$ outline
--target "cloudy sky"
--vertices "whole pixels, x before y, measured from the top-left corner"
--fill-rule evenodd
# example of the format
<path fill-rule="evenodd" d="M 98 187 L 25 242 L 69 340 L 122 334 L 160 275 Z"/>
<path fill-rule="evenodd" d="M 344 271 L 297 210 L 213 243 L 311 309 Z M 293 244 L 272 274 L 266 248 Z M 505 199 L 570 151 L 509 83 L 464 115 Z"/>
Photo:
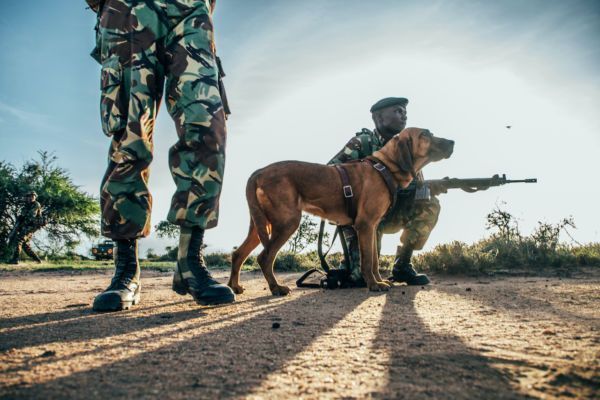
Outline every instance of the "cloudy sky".
<path fill-rule="evenodd" d="M 408 125 L 428 128 L 437 135 L 457 141 L 453 158 L 425 168 L 426 177 L 483 177 L 502 172 L 513 178 L 538 177 L 538 185 L 511 185 L 473 194 L 456 191 L 441 196 L 442 214 L 426 248 L 452 240 L 473 241 L 485 235 L 485 215 L 498 205 L 517 216 L 523 232 L 530 233 L 538 221 L 554 222 L 571 215 L 579 228 L 571 233 L 578 242 L 600 241 L 600 214 L 598 210 L 600 162 L 600 3 L 593 0 L 446 1 L 356 0 L 306 0 L 301 2 L 282 0 L 219 0 L 215 15 L 217 45 L 227 73 L 226 84 L 233 112 L 229 122 L 227 162 L 220 224 L 206 236 L 212 249 L 229 250 L 243 241 L 249 219 L 243 191 L 250 172 L 269 163 L 287 159 L 326 162 L 362 127 L 373 128 L 368 108 L 381 97 L 400 96 L 409 97 Z M 94 14 L 85 8 L 85 1 L 57 0 L 34 6 L 26 2 L 0 1 L 0 158 L 18 165 L 35 156 L 37 150 L 52 150 L 82 188 L 95 196 L 105 167 L 108 141 L 99 128 L 99 67 L 92 58 Z M 162 109 L 155 134 L 156 149 L 150 184 L 155 203 L 153 223 L 165 219 L 174 186 L 167 168 L 167 152 L 177 136 L 167 113 Z M 383 253 L 393 253 L 399 237 L 390 234 L 384 240 Z M 159 250 L 167 243 L 151 236 L 141 247 Z"/>

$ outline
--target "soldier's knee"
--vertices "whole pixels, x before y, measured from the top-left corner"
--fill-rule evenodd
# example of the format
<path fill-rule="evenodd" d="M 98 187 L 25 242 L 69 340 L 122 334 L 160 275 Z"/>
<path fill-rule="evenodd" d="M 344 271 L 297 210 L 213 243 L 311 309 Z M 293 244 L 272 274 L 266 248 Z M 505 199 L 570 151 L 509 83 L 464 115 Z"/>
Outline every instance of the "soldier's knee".
<path fill-rule="evenodd" d="M 139 138 L 129 139 L 128 136 L 136 136 L 126 134 L 120 143 L 116 147 L 115 151 L 110 156 L 112 164 L 114 168 L 123 172 L 127 172 L 132 169 L 138 169 L 147 167 L 153 161 L 152 144 L 148 141 Z"/>
<path fill-rule="evenodd" d="M 430 206 L 431 214 L 435 216 L 437 220 L 437 218 L 439 215 L 441 211 L 441 205 L 439 201 L 436 197 L 432 197 L 430 202 Z"/>
<path fill-rule="evenodd" d="M 180 139 L 176 147 L 182 149 L 190 150 L 196 152 L 205 152 L 208 154 L 219 154 L 224 152 L 225 148 L 225 128 L 216 126 L 211 123 L 208 127 L 201 124 L 186 123 L 179 127 L 181 131 L 179 135 Z"/>
<path fill-rule="evenodd" d="M 422 250 L 425 244 L 427 239 L 421 239 L 413 242 L 412 246 L 413 250 Z"/>

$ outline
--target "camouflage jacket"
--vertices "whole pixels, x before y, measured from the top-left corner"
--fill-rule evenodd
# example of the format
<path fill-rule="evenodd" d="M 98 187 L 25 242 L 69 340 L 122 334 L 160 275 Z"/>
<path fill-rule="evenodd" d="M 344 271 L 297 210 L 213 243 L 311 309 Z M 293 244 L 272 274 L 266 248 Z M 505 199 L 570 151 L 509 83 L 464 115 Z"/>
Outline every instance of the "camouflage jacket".
<path fill-rule="evenodd" d="M 39 202 L 35 201 L 34 202 L 26 204 L 24 206 L 21 213 L 18 217 L 16 222 L 15 229 L 19 231 L 26 231 L 35 230 L 39 228 L 45 224 L 44 218 L 42 215 L 42 208 Z"/>
<path fill-rule="evenodd" d="M 22 237 L 36 231 L 46 224 L 46 220 L 42 214 L 42 206 L 36 200 L 33 203 L 25 204 L 15 223 L 15 225 L 9 235 L 9 241 L 17 237 Z"/>
<path fill-rule="evenodd" d="M 378 132 L 364 128 L 359 132 L 356 135 L 348 141 L 344 148 L 329 161 L 327 165 L 338 164 L 365 158 L 381 148 L 385 145 L 386 141 Z"/>

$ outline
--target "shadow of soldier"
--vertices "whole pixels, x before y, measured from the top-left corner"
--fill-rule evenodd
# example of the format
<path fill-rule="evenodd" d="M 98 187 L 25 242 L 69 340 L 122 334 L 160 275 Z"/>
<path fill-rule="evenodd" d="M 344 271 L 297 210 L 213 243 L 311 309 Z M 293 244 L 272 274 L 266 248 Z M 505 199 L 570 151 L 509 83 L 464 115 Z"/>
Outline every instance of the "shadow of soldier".
<path fill-rule="evenodd" d="M 298 353 L 302 351 L 324 332 L 331 328 L 370 296 L 368 292 L 362 291 L 353 296 L 347 296 L 345 291 L 296 290 L 291 297 L 273 300 L 271 296 L 258 298 L 248 303 L 247 315 L 229 315 L 228 307 L 220 308 L 226 314 L 221 321 L 204 321 L 203 325 L 191 324 L 184 330 L 171 330 L 166 345 L 161 344 L 161 337 L 152 337 L 136 340 L 140 333 L 131 329 L 131 341 L 107 355 L 100 347 L 95 354 L 96 361 L 90 362 L 89 357 L 57 361 L 57 365 L 51 365 L 52 360 L 43 368 L 64 367 L 64 362 L 77 365 L 81 371 L 29 385 L 14 384 L 5 388 L 4 393 L 11 398 L 29 398 L 33 397 L 56 398 L 134 398 L 147 397 L 184 398 L 232 398 L 246 395 L 258 387 L 269 374 L 278 370 Z M 124 355 L 112 361 L 110 356 L 116 350 Z M 130 345 L 141 350 L 129 357 Z M 315 307 L 317 303 L 325 303 L 323 307 Z M 81 362 L 89 364 L 82 367 Z"/>
<path fill-rule="evenodd" d="M 185 300 L 171 301 L 164 301 L 164 295 L 143 300 L 142 304 L 130 310 L 114 313 L 100 313 L 92 311 L 90 305 L 79 303 L 68 305 L 69 309 L 59 311 L 0 318 L 0 351 L 10 351 L 60 342 L 78 341 L 84 337 L 87 340 L 102 339 L 144 330 L 149 325 L 175 324 L 179 322 L 202 317 L 206 314 L 205 308 L 197 307 L 189 295 Z M 144 287 L 154 297 L 160 289 L 165 290 L 163 282 L 153 282 Z M 253 303 L 264 301 L 260 299 L 248 299 L 239 301 L 235 304 L 241 305 L 247 302 Z M 172 296 L 171 292 L 166 288 L 166 296 Z"/>
<path fill-rule="evenodd" d="M 64 312 L 50 313 L 29 316 L 25 318 L 14 318 L 6 327 L 12 326 L 12 329 L 4 330 L 0 335 L 1 348 L 5 351 L 21 349 L 28 347 L 39 346 L 59 342 L 67 342 L 75 340 L 81 340 L 83 335 L 88 340 L 100 339 L 139 331 L 145 328 L 149 322 L 162 320 L 174 323 L 203 316 L 205 312 L 197 309 L 182 311 L 155 311 L 161 308 L 167 309 L 175 304 L 191 303 L 191 301 L 183 301 L 166 304 L 161 306 L 139 308 L 128 312 L 112 313 L 93 313 L 88 305 L 82 309 Z M 150 316 L 141 314 L 149 311 L 153 308 L 153 312 Z M 18 323 L 26 325 L 20 328 Z M 4 328 L 1 321 L 0 327 Z"/>
<path fill-rule="evenodd" d="M 434 332 L 424 320 L 424 315 L 443 324 L 444 314 L 444 307 L 430 297 L 419 299 L 423 294 L 436 291 L 437 287 L 429 287 L 424 290 L 419 287 L 400 286 L 395 288 L 388 294 L 382 315 L 382 321 L 395 320 L 393 325 L 381 323 L 374 344 L 374 351 L 387 353 L 387 358 L 384 362 L 387 368 L 387 382 L 381 389 L 370 393 L 372 398 L 390 399 L 450 398 L 455 399 L 524 399 L 529 397 L 519 393 L 511 385 L 510 378 L 492 366 L 496 360 L 479 353 L 451 332 L 461 327 L 446 325 L 444 334 Z M 431 313 L 420 309 L 436 308 Z"/>

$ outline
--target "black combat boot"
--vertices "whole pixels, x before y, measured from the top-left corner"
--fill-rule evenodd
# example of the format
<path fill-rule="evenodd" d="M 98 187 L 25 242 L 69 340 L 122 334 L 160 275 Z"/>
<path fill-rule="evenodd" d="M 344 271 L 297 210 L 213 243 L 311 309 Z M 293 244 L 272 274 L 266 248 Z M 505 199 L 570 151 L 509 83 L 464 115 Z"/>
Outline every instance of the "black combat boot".
<path fill-rule="evenodd" d="M 140 270 L 137 251 L 137 239 L 129 240 L 116 240 L 115 265 L 115 273 L 109 286 L 106 290 L 94 298 L 93 311 L 115 311 L 128 309 L 133 305 L 139 303 L 140 299 L 141 286 L 140 281 Z"/>
<path fill-rule="evenodd" d="M 177 266 L 174 274 L 172 288 L 174 291 L 181 295 L 191 294 L 194 299 L 198 304 L 207 305 L 213 305 L 235 302 L 235 295 L 231 288 L 213 279 L 205 264 L 204 258 L 202 253 L 203 247 L 203 243 L 204 229 L 198 227 L 190 228 L 181 227 Z"/>
<path fill-rule="evenodd" d="M 403 246 L 398 253 L 394 263 L 391 280 L 398 282 L 404 282 L 408 285 L 427 285 L 430 281 L 426 275 L 417 273 L 410 262 L 413 250 L 410 246 Z"/>

